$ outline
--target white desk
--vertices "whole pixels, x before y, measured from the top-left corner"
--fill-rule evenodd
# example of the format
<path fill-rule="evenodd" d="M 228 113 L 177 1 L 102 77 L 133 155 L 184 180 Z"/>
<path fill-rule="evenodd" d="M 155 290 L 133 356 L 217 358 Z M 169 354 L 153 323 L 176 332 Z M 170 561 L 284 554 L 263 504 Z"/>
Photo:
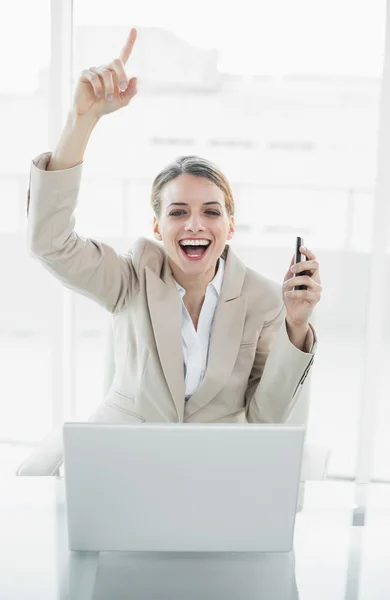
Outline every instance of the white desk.
<path fill-rule="evenodd" d="M 117 553 L 70 553 L 67 547 L 66 518 L 64 500 L 64 481 L 59 478 L 11 478 L 0 479 L 0 600 L 62 600 L 66 599 L 123 600 L 163 599 L 176 600 L 248 600 L 389 600 L 390 593 L 390 486 L 373 485 L 368 488 L 357 488 L 353 483 L 325 482 L 306 482 L 303 510 L 297 514 L 294 544 L 295 553 L 287 554 L 229 554 Z M 364 507 L 360 510 L 355 507 L 360 501 Z"/>

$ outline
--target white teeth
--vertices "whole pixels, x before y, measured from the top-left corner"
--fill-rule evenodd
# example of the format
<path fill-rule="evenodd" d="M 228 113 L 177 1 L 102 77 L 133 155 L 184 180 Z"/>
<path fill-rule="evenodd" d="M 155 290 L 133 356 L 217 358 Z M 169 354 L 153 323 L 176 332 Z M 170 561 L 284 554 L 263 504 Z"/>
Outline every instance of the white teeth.
<path fill-rule="evenodd" d="M 205 246 L 210 244 L 210 241 L 208 240 L 182 240 L 181 242 L 180 240 L 180 245 L 185 246 L 190 245 L 194 246 L 199 245 L 203 245 Z"/>

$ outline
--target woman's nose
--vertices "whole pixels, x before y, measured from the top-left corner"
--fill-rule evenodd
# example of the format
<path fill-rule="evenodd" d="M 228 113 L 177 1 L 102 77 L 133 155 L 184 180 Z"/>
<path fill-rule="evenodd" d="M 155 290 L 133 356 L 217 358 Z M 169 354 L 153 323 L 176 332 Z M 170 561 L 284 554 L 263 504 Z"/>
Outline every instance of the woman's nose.
<path fill-rule="evenodd" d="M 200 231 L 204 231 L 205 227 L 202 222 L 201 219 L 196 217 L 192 216 L 187 222 L 185 226 L 185 230 L 195 232 Z"/>

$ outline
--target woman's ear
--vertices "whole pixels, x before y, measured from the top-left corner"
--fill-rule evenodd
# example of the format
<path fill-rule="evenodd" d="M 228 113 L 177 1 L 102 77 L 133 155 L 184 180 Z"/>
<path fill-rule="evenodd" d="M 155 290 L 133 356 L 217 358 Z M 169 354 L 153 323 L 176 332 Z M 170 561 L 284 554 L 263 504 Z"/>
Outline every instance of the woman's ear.
<path fill-rule="evenodd" d="M 227 239 L 229 240 L 232 239 L 235 230 L 234 217 L 231 217 Z"/>
<path fill-rule="evenodd" d="M 162 236 L 159 229 L 159 225 L 158 221 L 156 217 L 154 217 L 153 222 L 153 230 L 155 238 L 156 239 L 161 241 L 162 240 Z"/>

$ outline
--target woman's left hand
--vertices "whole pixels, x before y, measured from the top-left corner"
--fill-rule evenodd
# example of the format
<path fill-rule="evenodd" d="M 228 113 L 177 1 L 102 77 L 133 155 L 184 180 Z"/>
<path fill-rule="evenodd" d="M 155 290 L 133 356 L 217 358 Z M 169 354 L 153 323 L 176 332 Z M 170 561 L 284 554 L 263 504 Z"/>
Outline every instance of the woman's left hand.
<path fill-rule="evenodd" d="M 301 245 L 300 249 L 301 253 L 306 256 L 307 260 L 294 265 L 294 255 L 292 258 L 289 269 L 285 276 L 283 286 L 283 297 L 287 312 L 286 319 L 290 326 L 295 327 L 302 327 L 308 324 L 314 308 L 321 298 L 322 289 L 319 271 L 319 264 L 315 256 L 310 250 Z M 307 290 L 293 290 L 294 286 L 303 285 L 307 286 Z M 309 275 L 304 276 L 298 275 L 303 271 L 310 271 Z"/>

